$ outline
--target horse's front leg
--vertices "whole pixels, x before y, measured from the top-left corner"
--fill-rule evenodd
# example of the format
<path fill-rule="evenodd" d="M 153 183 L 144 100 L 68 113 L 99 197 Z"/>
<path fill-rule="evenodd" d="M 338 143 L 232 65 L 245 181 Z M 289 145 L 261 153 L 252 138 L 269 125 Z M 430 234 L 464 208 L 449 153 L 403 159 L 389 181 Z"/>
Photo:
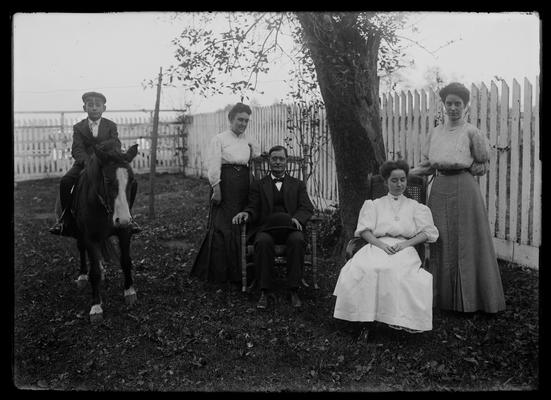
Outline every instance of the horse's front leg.
<path fill-rule="evenodd" d="M 79 237 L 77 240 L 77 247 L 79 251 L 80 255 L 80 262 L 79 275 L 76 281 L 78 288 L 81 289 L 87 285 L 88 281 L 88 270 L 86 260 L 86 247 L 83 238 Z"/>
<path fill-rule="evenodd" d="M 102 273 L 100 244 L 89 240 L 86 240 L 86 248 L 90 261 L 89 279 L 91 284 L 92 292 L 92 306 L 90 312 L 90 321 L 93 323 L 101 322 L 103 319 L 103 311 L 101 305 L 100 289 L 102 278 Z"/>
<path fill-rule="evenodd" d="M 135 303 L 137 299 L 137 294 L 135 289 L 133 285 L 132 272 L 132 264 L 130 254 L 130 243 L 131 235 L 128 229 L 121 229 L 118 235 L 119 239 L 119 244 L 121 257 L 120 262 L 123 271 L 124 277 L 124 295 L 126 304 L 130 305 Z"/>

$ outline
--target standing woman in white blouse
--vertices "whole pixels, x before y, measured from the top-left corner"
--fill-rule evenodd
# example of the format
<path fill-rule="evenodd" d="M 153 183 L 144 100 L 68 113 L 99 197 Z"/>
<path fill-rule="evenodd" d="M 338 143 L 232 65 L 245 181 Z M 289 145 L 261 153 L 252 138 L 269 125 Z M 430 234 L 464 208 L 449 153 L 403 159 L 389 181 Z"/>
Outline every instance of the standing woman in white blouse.
<path fill-rule="evenodd" d="M 373 321 L 383 322 L 394 328 L 414 332 L 428 331 L 432 329 L 432 275 L 421 267 L 422 263 L 414 246 L 420 243 L 437 241 L 438 233 L 428 207 L 402 195 L 407 186 L 408 163 L 402 160 L 384 162 L 379 170 L 389 189 L 388 195 L 374 200 L 365 200 L 360 212 L 354 236 L 364 238 L 368 243 L 359 250 L 342 268 L 333 294 L 337 296 L 334 311 L 334 317 L 343 320 L 364 322 Z"/>
<path fill-rule="evenodd" d="M 439 95 L 444 104 L 447 117 L 446 122 L 434 128 L 427 139 L 422 162 L 417 168 L 412 169 L 410 173 L 424 175 L 435 174 L 427 204 L 431 210 L 441 237 L 430 247 L 430 268 L 434 281 L 434 305 L 440 309 L 467 312 L 483 311 L 489 313 L 495 313 L 505 309 L 505 302 L 500 273 L 490 230 L 487 211 L 475 176 L 486 174 L 489 157 L 489 144 L 487 139 L 476 127 L 465 121 L 464 116 L 470 97 L 469 91 L 462 83 L 453 82 L 440 90 Z"/>
<path fill-rule="evenodd" d="M 231 223 L 232 218 L 246 206 L 248 196 L 250 177 L 248 165 L 250 158 L 259 155 L 259 147 L 245 133 L 252 111 L 250 107 L 242 103 L 237 103 L 229 112 L 228 116 L 231 128 L 218 134 L 211 140 L 208 156 L 208 179 L 211 186 L 211 203 L 208 230 L 192 267 L 191 276 L 195 276 L 202 280 L 218 283 L 231 282 L 240 282 L 241 274 L 238 262 L 239 256 L 239 226 Z"/>

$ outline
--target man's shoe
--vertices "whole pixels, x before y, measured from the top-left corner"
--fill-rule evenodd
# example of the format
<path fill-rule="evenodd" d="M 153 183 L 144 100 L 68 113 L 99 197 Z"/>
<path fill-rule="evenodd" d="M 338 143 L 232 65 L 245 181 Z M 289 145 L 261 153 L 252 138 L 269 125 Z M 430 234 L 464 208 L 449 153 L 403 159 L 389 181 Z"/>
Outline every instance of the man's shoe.
<path fill-rule="evenodd" d="M 49 232 L 56 235 L 62 235 L 64 229 L 63 222 L 61 221 L 57 221 L 55 225 L 53 227 L 49 228 Z"/>
<path fill-rule="evenodd" d="M 129 225 L 130 227 L 130 231 L 132 234 L 136 234 L 141 232 L 142 231 L 141 227 L 137 224 L 135 220 L 132 219 Z"/>
<path fill-rule="evenodd" d="M 261 296 L 257 304 L 257 309 L 266 309 L 268 304 L 268 300 L 264 290 L 261 292 Z"/>
<path fill-rule="evenodd" d="M 296 308 L 300 308 L 302 305 L 302 303 L 296 291 L 292 291 L 291 296 L 291 300 L 292 306 Z"/>

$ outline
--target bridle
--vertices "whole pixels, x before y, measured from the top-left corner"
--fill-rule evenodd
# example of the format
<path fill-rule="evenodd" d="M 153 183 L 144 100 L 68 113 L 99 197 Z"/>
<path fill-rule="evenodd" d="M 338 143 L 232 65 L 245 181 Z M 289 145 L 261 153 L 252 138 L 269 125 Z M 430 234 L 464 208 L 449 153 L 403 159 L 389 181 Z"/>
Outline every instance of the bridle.
<path fill-rule="evenodd" d="M 109 197 L 108 180 L 104 173 L 103 166 L 101 170 L 102 178 L 102 186 L 103 196 L 98 189 L 97 196 L 107 215 L 108 216 L 113 215 L 113 210 L 110 206 L 111 200 L 114 200 Z M 129 173 L 129 179 L 127 183 L 127 187 L 131 183 L 132 179 Z"/>
<path fill-rule="evenodd" d="M 104 208 L 106 212 L 107 216 L 111 216 L 113 213 L 113 211 L 109 204 L 110 204 L 111 200 L 108 196 L 109 196 L 109 194 L 107 180 L 102 167 L 102 185 L 103 197 L 102 195 L 98 189 L 97 197 Z M 104 197 L 107 197 L 107 202 Z"/>

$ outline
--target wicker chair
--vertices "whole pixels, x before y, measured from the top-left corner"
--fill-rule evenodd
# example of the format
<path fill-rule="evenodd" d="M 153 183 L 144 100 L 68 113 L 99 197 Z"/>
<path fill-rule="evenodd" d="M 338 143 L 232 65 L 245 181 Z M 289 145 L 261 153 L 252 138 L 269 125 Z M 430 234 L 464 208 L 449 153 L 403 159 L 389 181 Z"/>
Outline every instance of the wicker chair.
<path fill-rule="evenodd" d="M 314 288 L 318 290 L 318 270 L 316 252 L 317 254 L 317 237 L 318 223 L 321 219 L 313 215 L 304 228 L 307 245 L 304 264 L 312 270 Z M 247 282 L 247 271 L 254 267 L 253 256 L 254 252 L 254 248 L 253 244 L 247 242 L 247 237 L 246 224 L 241 224 L 241 250 L 240 248 L 242 279 L 242 292 L 250 292 L 256 281 Z M 307 164 L 304 158 L 293 156 L 287 156 L 287 173 L 290 175 L 307 183 Z M 253 179 L 258 180 L 262 178 L 270 171 L 268 155 L 266 153 L 251 160 L 250 166 Z M 275 245 L 275 265 L 280 265 L 286 263 L 285 251 L 286 245 Z M 303 277 L 302 284 L 307 287 L 310 286 Z"/>
<path fill-rule="evenodd" d="M 408 175 L 408 183 L 404 195 L 417 201 L 422 204 L 426 204 L 427 196 L 427 180 L 425 176 Z M 370 174 L 368 177 L 368 199 L 375 200 L 388 194 L 388 188 L 385 184 L 383 177 L 380 175 L 374 175 Z M 346 260 L 348 260 L 360 249 L 367 243 L 362 237 L 353 237 L 348 243 L 346 249 Z M 426 263 L 425 255 L 426 253 L 426 243 L 422 243 L 415 246 L 416 249 L 423 263 L 424 267 Z"/>

